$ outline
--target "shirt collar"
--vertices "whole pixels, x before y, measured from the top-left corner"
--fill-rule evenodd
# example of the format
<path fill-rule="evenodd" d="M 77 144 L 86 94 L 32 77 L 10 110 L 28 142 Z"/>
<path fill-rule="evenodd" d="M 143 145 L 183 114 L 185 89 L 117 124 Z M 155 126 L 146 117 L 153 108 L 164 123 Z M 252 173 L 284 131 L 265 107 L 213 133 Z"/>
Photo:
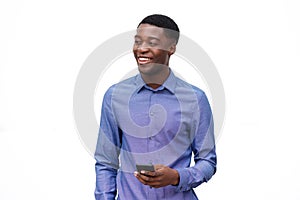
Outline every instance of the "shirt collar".
<path fill-rule="evenodd" d="M 163 84 L 163 85 L 158 88 L 155 90 L 147 86 L 143 79 L 142 80 L 141 74 L 138 74 L 136 77 L 135 83 L 137 88 L 137 93 L 139 93 L 141 89 L 145 87 L 146 88 L 155 91 L 161 90 L 165 88 L 171 92 L 173 94 L 174 94 L 176 85 L 176 77 L 170 68 L 170 73 L 167 79 Z"/>

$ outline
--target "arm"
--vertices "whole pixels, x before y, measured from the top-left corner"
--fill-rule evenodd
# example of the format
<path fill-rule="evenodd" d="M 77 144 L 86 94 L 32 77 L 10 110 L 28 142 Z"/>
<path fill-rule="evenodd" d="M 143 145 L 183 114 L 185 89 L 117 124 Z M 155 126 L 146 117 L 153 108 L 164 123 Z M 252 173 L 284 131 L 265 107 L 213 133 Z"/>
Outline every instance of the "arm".
<path fill-rule="evenodd" d="M 205 94 L 206 93 L 202 93 L 198 100 L 199 104 L 200 112 L 200 117 L 198 125 L 196 129 L 195 137 L 192 144 L 192 148 L 194 156 L 195 165 L 191 167 L 177 170 L 179 174 L 179 182 L 177 190 L 180 191 L 186 191 L 198 186 L 199 185 L 204 182 L 206 182 L 213 176 L 216 171 L 216 165 L 217 161 L 216 158 L 215 143 L 213 122 L 213 118 L 210 106 L 207 98 Z"/>
<path fill-rule="evenodd" d="M 118 127 L 115 120 L 112 110 L 111 105 L 111 97 L 112 89 L 109 89 L 106 93 L 104 97 L 102 105 L 101 118 L 98 139 L 95 154 L 96 165 L 95 163 L 96 178 L 95 199 L 98 200 L 114 200 L 117 192 L 116 185 L 116 179 L 117 171 L 119 167 L 119 149 L 121 144 L 119 134 Z"/>

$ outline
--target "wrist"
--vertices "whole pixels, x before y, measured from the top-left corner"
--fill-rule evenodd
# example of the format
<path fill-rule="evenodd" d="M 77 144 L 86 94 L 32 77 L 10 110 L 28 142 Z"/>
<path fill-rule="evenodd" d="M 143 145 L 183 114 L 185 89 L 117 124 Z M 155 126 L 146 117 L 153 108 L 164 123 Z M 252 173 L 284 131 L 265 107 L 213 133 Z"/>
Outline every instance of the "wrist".
<path fill-rule="evenodd" d="M 179 174 L 177 170 L 173 169 L 174 171 L 174 179 L 172 183 L 173 186 L 177 186 L 179 183 L 180 178 Z"/>

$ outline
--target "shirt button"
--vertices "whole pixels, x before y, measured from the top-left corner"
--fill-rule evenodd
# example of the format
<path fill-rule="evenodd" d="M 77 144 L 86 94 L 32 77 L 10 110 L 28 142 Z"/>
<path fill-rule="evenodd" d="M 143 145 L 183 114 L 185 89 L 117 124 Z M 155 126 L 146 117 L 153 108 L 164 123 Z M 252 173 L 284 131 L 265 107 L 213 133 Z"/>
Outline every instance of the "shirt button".
<path fill-rule="evenodd" d="M 150 116 L 154 116 L 154 113 L 152 112 L 150 112 Z"/>

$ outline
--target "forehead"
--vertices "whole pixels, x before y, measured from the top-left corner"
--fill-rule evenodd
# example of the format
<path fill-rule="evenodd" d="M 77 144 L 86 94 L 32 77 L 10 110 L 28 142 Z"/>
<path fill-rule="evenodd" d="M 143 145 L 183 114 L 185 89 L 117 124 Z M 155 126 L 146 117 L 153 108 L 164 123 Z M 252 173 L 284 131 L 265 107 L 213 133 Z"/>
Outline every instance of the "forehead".
<path fill-rule="evenodd" d="M 141 37 L 150 37 L 162 39 L 167 37 L 166 36 L 163 28 L 162 28 L 155 26 L 147 24 L 142 24 L 137 28 L 136 32 L 136 36 Z"/>

